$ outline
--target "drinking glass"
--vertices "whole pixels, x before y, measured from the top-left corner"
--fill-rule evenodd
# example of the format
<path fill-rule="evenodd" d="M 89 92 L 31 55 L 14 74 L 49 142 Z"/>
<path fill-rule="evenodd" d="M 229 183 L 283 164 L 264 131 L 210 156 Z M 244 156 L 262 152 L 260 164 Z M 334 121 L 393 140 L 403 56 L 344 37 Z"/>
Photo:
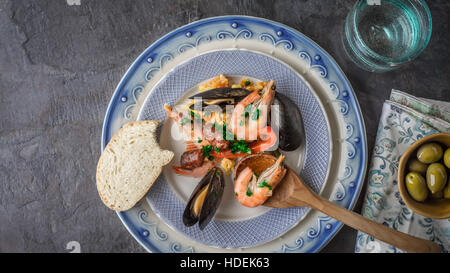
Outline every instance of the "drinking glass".
<path fill-rule="evenodd" d="M 358 0 L 346 18 L 342 38 L 344 48 L 350 59 L 360 67 L 368 71 L 375 72 L 383 72 L 395 69 L 415 59 L 425 48 L 431 36 L 432 24 L 431 14 L 427 5 L 424 0 Z"/>

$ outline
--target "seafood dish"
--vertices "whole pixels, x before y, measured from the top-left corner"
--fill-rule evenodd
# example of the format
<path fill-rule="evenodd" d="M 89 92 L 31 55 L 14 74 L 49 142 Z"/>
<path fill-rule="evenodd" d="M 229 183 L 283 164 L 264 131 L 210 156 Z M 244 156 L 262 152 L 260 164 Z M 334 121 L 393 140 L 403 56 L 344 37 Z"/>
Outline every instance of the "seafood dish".
<path fill-rule="evenodd" d="M 285 165 L 283 152 L 296 150 L 304 141 L 304 130 L 300 112 L 295 104 L 286 96 L 276 91 L 275 81 L 255 81 L 242 77 L 238 83 L 221 74 L 199 86 L 199 91 L 194 95 L 189 97 L 189 103 L 170 106 L 165 104 L 164 109 L 176 128 L 182 132 L 185 150 L 180 157 L 178 165 L 171 166 L 176 175 L 198 178 L 199 182 L 191 194 L 183 215 L 183 222 L 187 227 L 197 224 L 202 231 L 212 219 L 221 202 L 225 184 L 224 175 L 230 175 L 234 184 L 234 196 L 241 205 L 252 208 L 262 205 L 272 195 L 273 191 L 283 178 L 287 170 Z"/>

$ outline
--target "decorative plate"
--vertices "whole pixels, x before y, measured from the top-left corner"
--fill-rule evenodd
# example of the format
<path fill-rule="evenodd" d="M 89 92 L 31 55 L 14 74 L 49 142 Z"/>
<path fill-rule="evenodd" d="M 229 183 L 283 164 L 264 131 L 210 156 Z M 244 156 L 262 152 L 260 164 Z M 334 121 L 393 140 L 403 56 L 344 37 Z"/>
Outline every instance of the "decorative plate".
<path fill-rule="evenodd" d="M 162 106 L 165 102 L 172 106 L 181 97 L 187 97 L 186 91 L 207 79 L 217 76 L 218 71 L 226 75 L 243 75 L 247 77 L 266 80 L 274 79 L 278 92 L 285 94 L 296 103 L 302 115 L 306 135 L 305 146 L 300 148 L 301 151 L 286 153 L 288 165 L 297 170 L 312 189 L 319 192 L 325 183 L 330 157 L 330 138 L 323 108 L 309 86 L 298 73 L 272 57 L 251 51 L 238 49 L 207 52 L 190 59 L 171 70 L 152 90 L 146 98 L 138 116 L 138 120 L 166 120 L 166 114 Z M 263 207 L 249 209 L 239 204 L 234 196 L 233 183 L 229 176 L 225 176 L 226 184 L 224 196 L 213 221 L 202 232 L 197 226 L 185 227 L 181 220 L 188 199 L 199 179 L 191 179 L 173 174 L 171 166 L 166 166 L 164 173 L 152 187 L 147 196 L 147 200 L 154 212 L 175 230 L 198 242 L 208 245 L 225 248 L 251 247 L 275 239 L 299 222 L 306 213 L 308 208 L 271 209 Z M 171 164 L 176 164 L 185 150 L 183 140 L 175 141 L 171 135 L 172 121 L 168 119 L 161 132 L 160 143 L 164 149 L 175 151 L 175 158 Z"/>
<path fill-rule="evenodd" d="M 113 95 L 105 117 L 102 138 L 102 150 L 113 134 L 125 124 L 136 119 L 165 119 L 162 103 L 174 104 L 184 92 L 202 81 L 220 74 L 246 75 L 263 80 L 274 79 L 279 92 L 285 93 L 298 105 L 305 123 L 306 143 L 304 148 L 300 174 L 315 191 L 346 208 L 352 209 L 360 193 L 366 169 L 367 153 L 365 128 L 358 103 L 349 82 L 334 60 L 321 48 L 306 36 L 287 26 L 265 19 L 242 16 L 226 16 L 204 19 L 176 29 L 157 41 L 142 53 L 123 77 Z M 227 213 L 218 211 L 215 218 L 202 233 L 196 228 L 185 228 L 180 221 L 186 198 L 183 194 L 187 189 L 176 188 L 179 184 L 168 171 L 169 165 L 145 198 L 129 211 L 117 213 L 129 231 L 144 248 L 152 252 L 296 252 L 318 252 L 336 233 L 343 226 L 340 222 L 317 211 L 304 208 L 278 209 L 261 209 L 255 217 L 244 214 L 234 219 Z M 249 231 L 257 225 L 263 236 L 249 236 Z M 254 66 L 241 65 L 232 61 L 245 60 Z M 170 145 L 162 136 L 161 145 L 166 147 Z M 160 132 L 163 137 L 165 130 L 165 125 Z"/>

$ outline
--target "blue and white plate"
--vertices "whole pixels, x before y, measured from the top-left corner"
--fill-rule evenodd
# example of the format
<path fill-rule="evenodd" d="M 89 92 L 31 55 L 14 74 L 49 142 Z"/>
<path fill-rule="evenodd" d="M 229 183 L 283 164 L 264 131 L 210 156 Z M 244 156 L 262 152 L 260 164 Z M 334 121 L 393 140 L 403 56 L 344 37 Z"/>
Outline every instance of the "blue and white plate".
<path fill-rule="evenodd" d="M 206 79 L 215 77 L 219 72 L 227 75 L 243 75 L 247 77 L 266 80 L 274 80 L 278 91 L 288 96 L 296 103 L 302 114 L 306 135 L 305 147 L 300 147 L 299 151 L 287 153 L 288 165 L 298 170 L 304 180 L 318 193 L 325 183 L 330 157 L 330 140 L 327 122 L 322 106 L 310 87 L 298 73 L 276 59 L 260 53 L 239 49 L 206 52 L 190 59 L 171 70 L 151 91 L 145 101 L 138 116 L 138 120 L 164 120 L 166 115 L 162 105 L 166 103 L 173 105 L 182 98 L 192 94 L 187 91 Z M 200 179 L 187 179 L 186 177 L 174 175 L 170 165 L 165 168 L 164 175 L 153 185 L 147 197 L 148 202 L 153 210 L 169 225 L 179 232 L 196 241 L 208 245 L 224 248 L 250 247 L 270 241 L 278 237 L 296 224 L 307 212 L 307 208 L 272 209 L 261 207 L 249 209 L 239 204 L 234 196 L 233 182 L 227 175 L 225 192 L 220 206 L 213 221 L 202 232 L 197 225 L 188 228 L 182 224 L 182 216 L 189 196 Z M 163 148 L 175 151 L 175 160 L 172 162 L 177 164 L 181 155 L 185 150 L 183 140 L 175 141 L 171 135 L 172 121 L 168 119 L 161 133 L 160 142 Z"/>
<path fill-rule="evenodd" d="M 261 80 L 275 80 L 278 92 L 284 93 L 296 103 L 301 112 L 305 127 L 306 138 L 305 145 L 295 152 L 288 154 L 288 165 L 295 168 L 312 189 L 341 206 L 352 209 L 359 195 L 365 174 L 367 157 L 366 137 L 364 125 L 356 98 L 348 81 L 333 59 L 315 43 L 297 31 L 284 25 L 264 19 L 244 16 L 224 16 L 201 20 L 172 31 L 145 50 L 133 64 L 120 82 L 110 102 L 103 127 L 102 148 L 106 145 L 112 135 L 127 122 L 139 119 L 153 119 L 166 120 L 159 136 L 161 146 L 175 152 L 175 163 L 177 163 L 184 147 L 182 141 L 174 141 L 169 138 L 171 121 L 167 120 L 162 106 L 165 102 L 172 106 L 192 92 L 198 84 L 221 73 L 233 77 L 241 75 Z M 187 228 L 182 224 L 181 217 L 187 200 L 196 183 L 194 179 L 174 175 L 170 166 L 166 166 L 162 174 L 144 199 L 131 210 L 117 214 L 130 232 L 148 251 L 157 252 L 266 252 L 314 252 L 321 249 L 341 227 L 341 223 L 319 212 L 305 208 L 275 209 L 263 208 L 251 209 L 240 206 L 234 198 L 231 181 L 227 181 L 223 199 L 214 219 L 202 232 L 195 226 Z"/>

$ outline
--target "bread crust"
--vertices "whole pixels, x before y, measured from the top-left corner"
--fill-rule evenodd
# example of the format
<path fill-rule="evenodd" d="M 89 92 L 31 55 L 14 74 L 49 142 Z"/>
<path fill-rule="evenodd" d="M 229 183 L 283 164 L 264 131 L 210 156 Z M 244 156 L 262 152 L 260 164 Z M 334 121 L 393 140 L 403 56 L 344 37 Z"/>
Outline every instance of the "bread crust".
<path fill-rule="evenodd" d="M 138 194 L 139 198 L 134 201 L 129 203 L 129 206 L 122 207 L 118 208 L 114 202 L 105 197 L 100 186 L 108 182 L 102 181 L 100 172 L 103 165 L 104 155 L 106 150 L 116 143 L 118 138 L 129 128 L 134 126 L 147 125 L 153 124 L 155 128 L 159 125 L 160 121 L 158 120 L 146 120 L 144 121 L 137 121 L 131 122 L 126 124 L 113 135 L 101 155 L 98 162 L 96 172 L 96 184 L 98 193 L 103 203 L 109 208 L 116 211 L 125 211 L 130 209 L 140 200 L 146 195 L 148 191 L 161 174 L 163 166 L 167 165 L 173 158 L 174 154 L 172 153 L 170 160 L 165 164 L 159 166 L 159 171 L 153 180 L 149 182 L 147 187 L 141 192 L 143 193 Z M 156 136 L 154 130 L 152 133 L 155 138 L 156 145 L 160 146 L 156 141 Z M 161 149 L 161 151 L 169 151 L 165 150 Z"/>

